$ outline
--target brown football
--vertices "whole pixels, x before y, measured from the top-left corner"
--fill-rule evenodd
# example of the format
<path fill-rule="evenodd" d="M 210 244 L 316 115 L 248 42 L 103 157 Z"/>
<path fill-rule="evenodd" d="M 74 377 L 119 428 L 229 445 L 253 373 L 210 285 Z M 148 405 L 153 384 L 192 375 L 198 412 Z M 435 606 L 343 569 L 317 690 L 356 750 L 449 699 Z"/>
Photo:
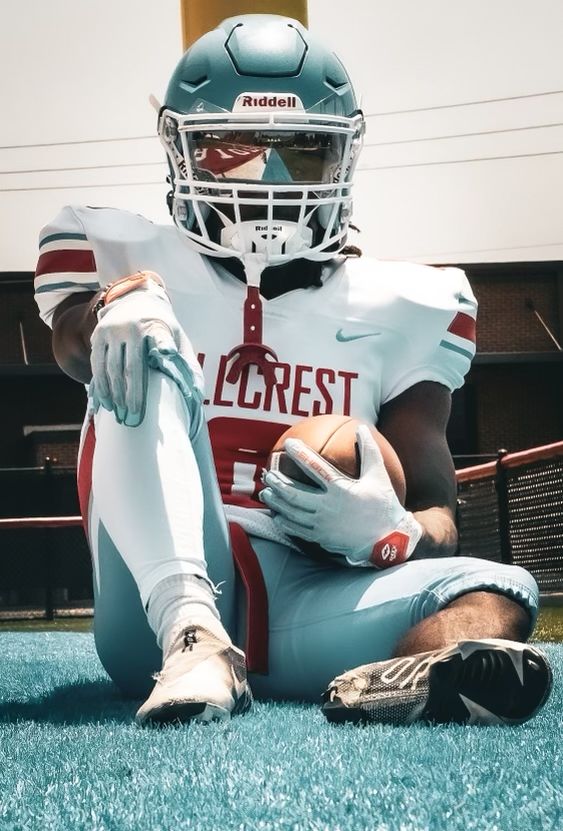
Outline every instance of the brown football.
<path fill-rule="evenodd" d="M 342 472 L 353 478 L 358 478 L 360 471 L 360 457 L 356 439 L 356 427 L 363 422 L 352 417 L 337 415 L 322 415 L 308 418 L 298 422 L 281 435 L 271 452 L 268 462 L 268 468 L 275 469 L 296 480 L 311 485 L 316 485 L 283 450 L 284 443 L 287 438 L 299 438 Z M 399 500 L 404 506 L 406 495 L 406 483 L 401 463 L 394 449 L 384 436 L 374 426 L 368 425 L 381 451 L 387 472 Z M 315 558 L 320 557 L 326 560 L 326 555 L 318 544 L 300 540 L 299 544 L 301 549 Z"/>

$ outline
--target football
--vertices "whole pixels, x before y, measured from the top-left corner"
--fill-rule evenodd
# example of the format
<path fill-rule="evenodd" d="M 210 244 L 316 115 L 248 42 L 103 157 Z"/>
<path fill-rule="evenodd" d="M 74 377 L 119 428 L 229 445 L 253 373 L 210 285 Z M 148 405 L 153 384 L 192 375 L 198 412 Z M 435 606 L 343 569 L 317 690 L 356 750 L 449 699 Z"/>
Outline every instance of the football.
<path fill-rule="evenodd" d="M 271 452 L 268 462 L 268 468 L 278 470 L 291 478 L 316 487 L 317 483 L 310 479 L 283 449 L 285 440 L 289 438 L 299 438 L 331 464 L 345 474 L 353 478 L 358 478 L 360 471 L 360 456 L 356 438 L 356 430 L 361 421 L 352 417 L 337 415 L 322 415 L 308 418 L 296 423 L 281 435 Z M 401 463 L 394 449 L 384 436 L 374 426 L 369 425 L 371 431 L 383 456 L 385 467 L 399 501 L 404 505 L 406 496 L 406 483 Z M 322 549 L 318 544 L 299 540 L 299 547 L 310 556 L 325 560 L 332 555 Z"/>
<path fill-rule="evenodd" d="M 289 438 L 299 438 L 340 471 L 353 478 L 358 478 L 360 471 L 360 457 L 356 437 L 356 430 L 361 421 L 352 417 L 337 415 L 322 415 L 308 418 L 296 423 L 281 435 L 271 452 L 268 462 L 268 467 L 277 470 L 298 481 L 312 485 L 316 485 L 283 450 L 285 440 Z M 387 472 L 399 500 L 404 505 L 406 494 L 406 483 L 401 463 L 392 446 L 374 426 L 368 425 L 381 451 Z"/>

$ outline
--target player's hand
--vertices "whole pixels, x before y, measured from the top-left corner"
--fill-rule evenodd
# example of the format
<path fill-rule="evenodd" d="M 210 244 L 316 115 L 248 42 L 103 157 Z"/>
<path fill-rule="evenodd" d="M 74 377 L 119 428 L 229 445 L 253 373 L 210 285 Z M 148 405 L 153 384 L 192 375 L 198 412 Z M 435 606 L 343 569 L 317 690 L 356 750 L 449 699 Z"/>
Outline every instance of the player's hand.
<path fill-rule="evenodd" d="M 326 550 L 343 555 L 350 565 L 384 568 L 406 561 L 411 555 L 422 534 L 422 528 L 411 513 L 404 509 L 397 497 L 385 468 L 382 455 L 368 427 L 361 424 L 356 432 L 361 458 L 360 478 L 354 479 L 342 473 L 299 439 L 287 439 L 284 450 L 319 487 L 312 487 L 297 482 L 277 471 L 268 471 L 264 476 L 265 489 L 260 492 L 260 500 L 275 512 L 274 522 L 287 535 L 318 543 Z"/>
<path fill-rule="evenodd" d="M 91 365 L 93 374 L 90 393 L 96 409 L 99 405 L 115 413 L 117 420 L 130 426 L 136 426 L 142 422 L 146 404 L 148 373 L 150 366 L 156 367 L 164 358 L 180 359 L 184 357 L 192 367 L 194 363 L 192 347 L 176 318 L 165 289 L 150 279 L 146 284 L 112 301 L 98 312 L 98 322 L 91 336 Z"/>

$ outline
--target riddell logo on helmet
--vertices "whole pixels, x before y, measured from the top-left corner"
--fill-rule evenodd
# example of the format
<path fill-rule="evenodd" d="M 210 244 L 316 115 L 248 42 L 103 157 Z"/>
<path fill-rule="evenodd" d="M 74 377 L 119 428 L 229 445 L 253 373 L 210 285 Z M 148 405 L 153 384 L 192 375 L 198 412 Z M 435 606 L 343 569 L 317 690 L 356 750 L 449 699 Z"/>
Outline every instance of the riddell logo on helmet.
<path fill-rule="evenodd" d="M 302 102 L 298 96 L 289 93 L 285 94 L 269 93 L 258 94 L 254 93 L 242 93 L 237 98 L 233 107 L 233 112 L 240 112 L 256 110 L 304 110 Z"/>

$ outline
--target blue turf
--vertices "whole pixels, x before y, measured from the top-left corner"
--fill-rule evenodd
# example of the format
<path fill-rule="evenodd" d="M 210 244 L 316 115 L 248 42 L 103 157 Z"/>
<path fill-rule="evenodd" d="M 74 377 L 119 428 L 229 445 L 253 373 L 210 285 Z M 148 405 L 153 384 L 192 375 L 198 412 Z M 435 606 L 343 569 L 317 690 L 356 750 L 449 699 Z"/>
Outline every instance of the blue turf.
<path fill-rule="evenodd" d="M 99 666 L 90 634 L 1 633 L 3 669 L 0 675 L 0 831 L 54 831 L 74 829 L 141 831 L 281 829 L 321 831 L 376 831 L 506 831 L 561 831 L 563 827 L 563 784 L 562 715 L 563 645 L 544 645 L 554 667 L 555 687 L 547 707 L 533 720 L 518 728 L 412 727 L 329 725 L 314 705 L 257 703 L 250 714 L 228 723 L 142 731 L 131 722 L 137 703 L 122 700 Z"/>

